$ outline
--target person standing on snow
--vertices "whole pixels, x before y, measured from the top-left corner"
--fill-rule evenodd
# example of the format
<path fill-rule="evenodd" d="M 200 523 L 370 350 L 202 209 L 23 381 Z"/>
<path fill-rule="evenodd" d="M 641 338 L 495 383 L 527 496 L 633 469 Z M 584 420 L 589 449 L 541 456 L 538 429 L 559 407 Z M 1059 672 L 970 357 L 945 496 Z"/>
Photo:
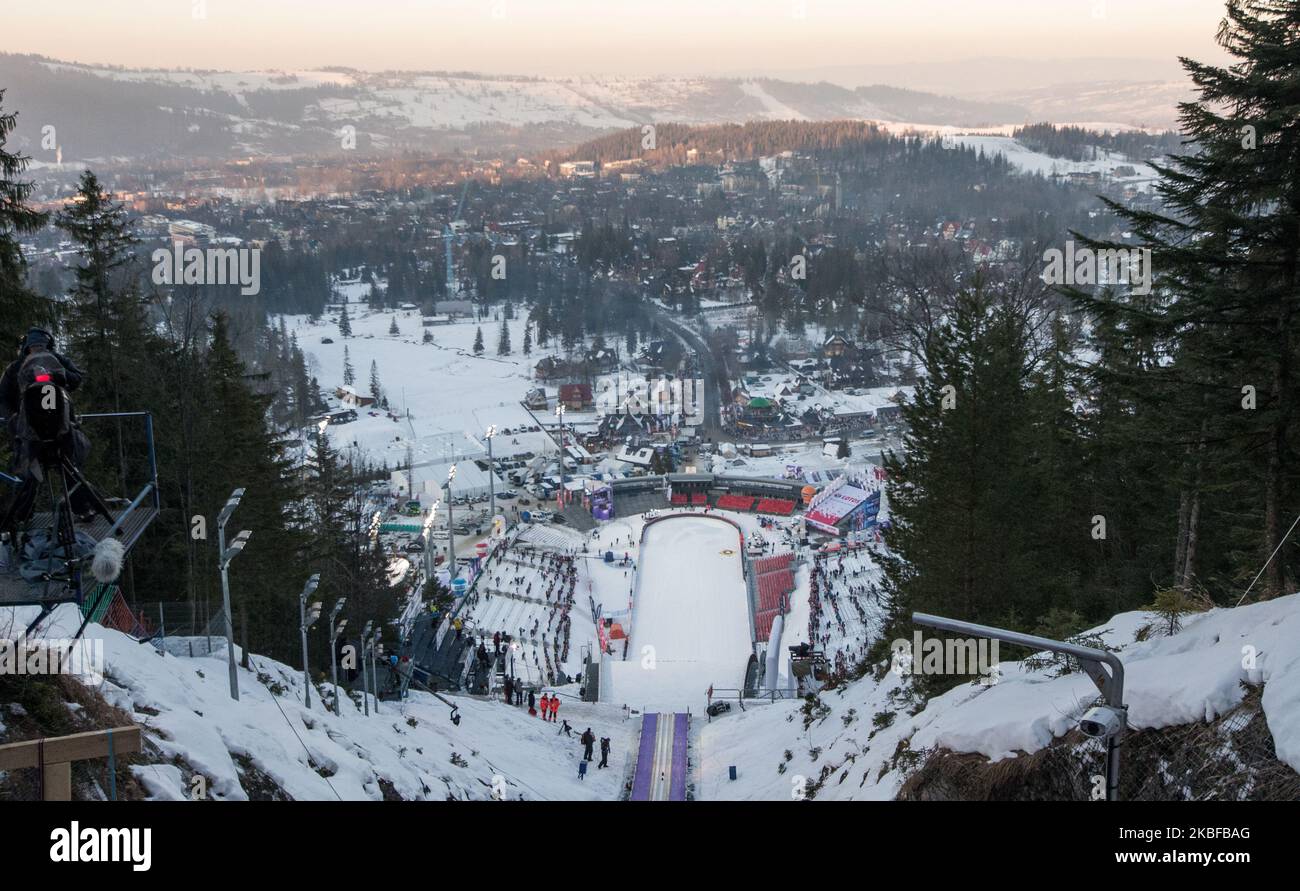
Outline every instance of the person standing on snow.
<path fill-rule="evenodd" d="M 581 736 L 580 740 L 584 747 L 584 761 L 593 761 L 593 747 L 596 739 L 589 726 Z"/>
<path fill-rule="evenodd" d="M 597 768 L 604 768 L 608 767 L 608 760 L 611 744 L 611 740 L 607 737 L 602 737 L 600 740 L 601 759 Z"/>
<path fill-rule="evenodd" d="M 541 718 L 545 721 L 548 720 L 548 710 L 550 705 L 550 701 L 547 694 L 543 693 L 538 705 Z"/>
<path fill-rule="evenodd" d="M 557 719 L 557 715 L 559 707 L 559 699 L 558 694 L 553 694 L 549 704 L 549 713 L 551 722 L 555 722 Z"/>

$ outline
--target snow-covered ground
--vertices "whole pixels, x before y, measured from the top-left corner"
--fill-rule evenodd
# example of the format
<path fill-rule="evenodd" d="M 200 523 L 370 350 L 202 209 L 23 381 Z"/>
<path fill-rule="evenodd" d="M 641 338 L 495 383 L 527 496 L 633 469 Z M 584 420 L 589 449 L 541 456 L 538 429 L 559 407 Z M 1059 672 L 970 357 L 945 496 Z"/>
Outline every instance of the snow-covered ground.
<path fill-rule="evenodd" d="M 287 323 L 307 357 L 310 372 L 317 377 L 323 392 L 330 393 L 343 384 L 344 347 L 355 373 L 355 388 L 363 394 L 369 391 L 371 362 L 376 364 L 381 384 L 397 420 L 376 409 L 359 409 L 357 422 L 330 427 L 330 437 L 337 448 L 357 448 L 374 460 L 395 467 L 405 464 L 408 446 L 412 447 L 418 487 L 423 480 L 420 467 L 486 454 L 464 434 L 480 437 L 490 424 L 513 431 L 494 440 L 494 455 L 499 458 L 530 451 L 537 455 L 555 453 L 555 445 L 545 432 L 514 432 L 520 427 L 538 426 L 551 418 L 541 413 L 536 419 L 520 404 L 532 383 L 533 366 L 547 351 L 535 351 L 528 358 L 521 355 L 524 319 L 508 322 L 515 353 L 504 357 L 495 355 L 500 322 L 492 319 L 460 321 L 424 329 L 419 312 L 369 312 L 362 303 L 348 305 L 353 336 L 341 337 L 336 324 L 326 319 L 313 323 L 305 316 L 288 317 Z M 478 358 L 471 351 L 478 329 L 482 329 L 486 350 Z M 432 331 L 434 343 L 422 343 L 424 330 Z M 395 317 L 401 334 L 388 334 Z"/>
<path fill-rule="evenodd" d="M 827 772 L 818 799 L 893 799 L 907 776 L 892 760 L 904 741 L 913 753 L 937 748 L 983 755 L 995 761 L 1037 751 L 1075 727 L 1080 714 L 1096 699 L 1096 688 L 1079 672 L 1054 679 L 1046 671 L 1031 671 L 1018 662 L 1002 662 L 1000 682 L 989 686 L 963 685 L 931 700 L 925 708 L 909 716 L 910 702 L 897 675 L 887 674 L 882 682 L 867 677 L 821 697 L 824 708 L 805 727 L 802 701 L 750 705 L 706 724 L 701 732 L 699 797 L 706 799 L 789 799 L 801 778 L 814 781 Z M 1263 684 L 1262 707 L 1280 759 L 1300 771 L 1300 593 L 1266 602 L 1233 609 L 1218 609 L 1186 618 L 1180 634 L 1134 642 L 1138 629 L 1156 620 L 1150 612 L 1123 613 L 1096 629 L 1125 663 L 1125 695 L 1131 726 L 1139 730 L 1212 720 L 1240 705 L 1248 687 Z M 727 767 L 738 766 L 738 780 L 729 781 Z"/>
<path fill-rule="evenodd" d="M 1004 156 L 1011 165 L 1022 171 L 1044 175 L 1097 172 L 1114 177 L 1116 168 L 1123 166 L 1132 167 L 1136 175 L 1122 181 L 1144 190 L 1152 187 L 1158 178 L 1157 172 L 1146 163 L 1128 161 L 1115 153 L 1105 152 L 1097 159 L 1076 162 L 1032 150 L 1010 136 L 957 134 L 944 136 L 946 143 L 981 150 L 987 155 L 999 154 Z"/>
<path fill-rule="evenodd" d="M 447 698 L 458 706 L 461 722 L 453 725 L 448 705 L 429 694 L 414 692 L 406 703 L 381 702 L 378 713 L 365 717 L 359 701 L 343 698 L 339 717 L 326 710 L 320 696 L 330 685 L 318 685 L 309 710 L 303 706 L 302 671 L 261 656 L 253 656 L 254 671 L 238 670 L 240 701 L 230 700 L 225 649 L 210 657 L 190 658 L 165 655 L 118 632 L 91 625 L 87 639 L 104 641 L 105 677 L 98 689 L 109 703 L 126 710 L 143 729 L 154 762 L 134 770 L 153 798 L 170 800 L 189 798 L 195 773 L 205 777 L 209 798 L 236 800 L 247 798 L 238 763 L 244 759 L 295 800 L 379 800 L 384 794 L 381 781 L 407 800 L 475 799 L 592 800 L 617 798 L 634 758 L 639 722 L 626 718 L 618 706 L 580 703 L 574 686 L 563 699 L 558 717 L 571 722 L 573 737 L 560 735 L 560 726 L 528 717 L 526 709 L 463 696 Z M 612 739 L 610 769 L 589 771 L 585 780 L 578 780 L 577 763 L 583 752 L 577 738 L 587 728 Z M 0 635 L 11 637 L 35 616 L 35 608 L 0 609 Z M 46 634 L 50 637 L 70 637 L 79 616 L 74 606 L 59 607 Z"/>

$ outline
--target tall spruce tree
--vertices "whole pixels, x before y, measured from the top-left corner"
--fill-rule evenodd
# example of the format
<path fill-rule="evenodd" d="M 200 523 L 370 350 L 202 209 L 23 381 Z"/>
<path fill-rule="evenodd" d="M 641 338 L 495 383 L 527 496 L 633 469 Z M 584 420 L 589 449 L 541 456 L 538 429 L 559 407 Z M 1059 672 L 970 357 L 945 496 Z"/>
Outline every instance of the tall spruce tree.
<path fill-rule="evenodd" d="M 981 283 L 958 295 L 947 319 L 936 327 L 921 350 L 926 373 L 916 388 L 914 401 L 904 406 L 906 459 L 891 453 L 886 456 L 891 526 L 886 536 L 892 555 L 885 559 L 885 589 L 890 619 L 873 655 L 883 655 L 890 639 L 911 637 L 910 613 L 916 609 L 989 624 L 1025 627 L 1046 611 L 1055 594 L 1065 590 L 1071 573 L 1068 558 L 1044 554 L 1039 538 L 1053 534 L 1052 523 L 1069 522 L 1078 541 L 1087 541 L 1087 519 L 1082 510 L 1049 511 L 1052 473 L 1063 487 L 1070 485 L 1070 467 L 1049 466 L 1044 444 L 1053 438 L 1042 422 L 1055 404 L 1037 391 L 1045 385 L 1036 372 L 1032 336 L 1035 320 L 1020 305 L 1000 300 Z"/>
<path fill-rule="evenodd" d="M 21 237 L 38 231 L 47 223 L 48 215 L 32 208 L 27 204 L 34 184 L 19 179 L 31 161 L 29 157 L 5 150 L 6 142 L 16 123 L 17 112 L 5 113 L 3 108 L 4 90 L 0 88 L 0 346 L 6 350 L 32 325 L 52 326 L 55 320 L 53 303 L 31 291 L 26 285 L 26 265 L 18 242 Z"/>
<path fill-rule="evenodd" d="M 1179 106 L 1189 150 L 1158 165 L 1164 210 L 1130 209 L 1108 200 L 1108 207 L 1128 223 L 1142 247 L 1149 248 L 1156 284 L 1148 295 L 1126 287 L 1096 295 L 1075 291 L 1076 301 L 1095 314 L 1112 342 L 1096 374 L 1112 391 L 1126 393 L 1147 439 L 1160 439 L 1166 457 L 1158 471 L 1173 484 L 1156 507 L 1172 518 L 1173 536 L 1164 538 L 1163 578 L 1184 586 L 1197 576 L 1228 597 L 1241 589 L 1268 562 L 1255 595 L 1271 597 L 1294 589 L 1300 548 L 1282 548 L 1284 535 L 1300 508 L 1297 460 L 1297 323 L 1300 298 L 1300 54 L 1297 50 L 1300 5 L 1296 0 L 1230 0 L 1217 40 L 1234 60 L 1228 68 L 1181 60 L 1200 96 Z M 1138 431 L 1123 417 L 1099 435 L 1134 436 Z M 1089 242 L 1094 249 L 1132 247 Z"/>

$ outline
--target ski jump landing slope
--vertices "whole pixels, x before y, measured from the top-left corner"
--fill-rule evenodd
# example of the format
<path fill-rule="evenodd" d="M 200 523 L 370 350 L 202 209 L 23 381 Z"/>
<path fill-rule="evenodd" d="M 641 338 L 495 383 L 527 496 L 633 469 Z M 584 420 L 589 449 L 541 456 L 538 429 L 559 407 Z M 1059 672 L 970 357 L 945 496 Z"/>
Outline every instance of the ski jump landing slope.
<path fill-rule="evenodd" d="M 703 711 L 709 688 L 742 688 L 746 666 L 752 652 L 747 595 L 743 574 L 740 536 L 733 524 L 714 518 L 688 514 L 669 517 L 648 525 L 644 531 L 627 660 L 609 659 L 602 666 L 602 699 L 649 712 Z"/>
<path fill-rule="evenodd" d="M 688 716 L 682 712 L 673 715 L 659 714 L 645 714 L 643 718 L 638 756 L 631 797 L 632 801 L 684 801 L 687 777 Z"/>

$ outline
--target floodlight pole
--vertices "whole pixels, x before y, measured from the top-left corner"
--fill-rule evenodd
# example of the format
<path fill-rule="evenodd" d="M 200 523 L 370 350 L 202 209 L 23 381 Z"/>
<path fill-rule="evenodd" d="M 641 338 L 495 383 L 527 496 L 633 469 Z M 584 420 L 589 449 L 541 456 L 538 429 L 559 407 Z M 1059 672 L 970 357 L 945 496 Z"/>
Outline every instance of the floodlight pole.
<path fill-rule="evenodd" d="M 340 598 L 332 609 L 330 617 L 330 638 L 331 672 L 334 694 L 334 708 L 336 715 L 340 715 L 339 702 L 337 659 L 337 648 L 336 644 L 338 636 L 346 623 L 346 619 L 340 623 L 337 618 L 342 611 L 346 602 L 346 598 Z"/>
<path fill-rule="evenodd" d="M 225 525 L 242 499 L 246 489 L 241 487 L 235 489 L 217 517 L 219 556 L 219 565 L 223 596 L 223 608 L 228 640 L 228 668 L 231 698 L 235 701 L 239 700 L 237 670 L 234 655 L 234 636 L 228 573 L 229 563 L 243 546 L 242 541 L 228 550 L 225 541 Z M 245 542 L 248 537 L 241 532 Z"/>
<path fill-rule="evenodd" d="M 376 657 L 382 653 L 383 646 L 380 638 L 382 633 L 380 628 L 376 628 L 372 635 L 370 652 L 371 664 L 371 675 L 373 691 L 375 700 L 374 707 L 374 711 L 376 715 L 379 713 L 379 704 Z"/>
<path fill-rule="evenodd" d="M 1035 651 L 1046 650 L 1077 658 L 1085 672 L 1100 691 L 1107 705 L 1116 711 L 1120 719 L 1120 726 L 1116 733 L 1106 738 L 1107 754 L 1106 800 L 1117 801 L 1119 797 L 1120 749 L 1127 726 L 1127 710 L 1123 703 L 1124 668 L 1120 659 L 1110 652 L 1033 635 L 923 613 L 913 612 L 912 619 L 915 624 L 969 636 L 990 638 Z M 1109 674 L 1102 665 L 1110 668 Z"/>
<path fill-rule="evenodd" d="M 448 555 L 450 566 L 449 571 L 451 580 L 455 580 L 458 576 L 458 563 L 456 559 L 453 510 L 451 486 L 456 474 L 456 465 L 452 464 L 448 472 L 447 480 L 445 485 L 447 498 L 448 526 L 448 538 L 449 546 Z"/>
<path fill-rule="evenodd" d="M 489 475 L 490 504 L 489 523 L 496 514 L 495 507 L 495 468 L 493 454 L 493 440 L 496 434 L 496 429 L 495 425 L 490 425 L 486 431 L 487 449 L 489 461 L 488 475 Z"/>
<path fill-rule="evenodd" d="M 565 484 L 565 469 L 564 423 L 565 405 L 561 402 L 557 405 L 556 412 L 559 424 L 559 460 L 560 478 L 559 505 L 562 512 L 565 502 L 566 495 Z"/>
<path fill-rule="evenodd" d="M 311 685 L 308 654 L 308 630 L 315 623 L 319 616 L 321 604 L 318 602 L 312 605 L 309 620 L 307 604 L 308 599 L 318 586 L 320 578 L 318 572 L 310 577 L 300 595 L 300 624 L 304 682 L 304 697 L 305 707 L 311 709 Z"/>
<path fill-rule="evenodd" d="M 363 707 L 365 716 L 369 717 L 369 683 L 367 673 L 368 648 L 372 646 L 371 635 L 373 620 L 367 622 L 363 629 L 361 637 L 361 653 L 363 688 Z M 373 660 L 369 671 L 373 672 Z"/>
<path fill-rule="evenodd" d="M 434 568 L 434 557 L 433 552 L 434 548 L 432 530 L 437 510 L 442 501 L 437 499 L 431 508 L 422 530 L 422 536 L 424 543 L 425 582 L 433 578 Z"/>

